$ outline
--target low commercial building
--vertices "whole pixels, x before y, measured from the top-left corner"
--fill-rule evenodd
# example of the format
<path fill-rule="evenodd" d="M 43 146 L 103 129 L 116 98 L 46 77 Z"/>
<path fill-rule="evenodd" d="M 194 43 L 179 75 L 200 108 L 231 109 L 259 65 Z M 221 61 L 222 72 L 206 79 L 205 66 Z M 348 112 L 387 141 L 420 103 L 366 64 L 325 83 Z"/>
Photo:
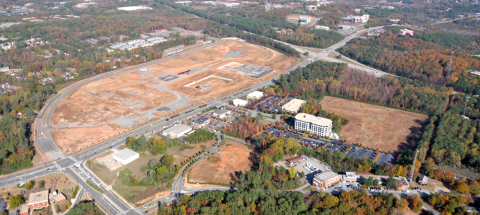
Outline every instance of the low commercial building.
<path fill-rule="evenodd" d="M 293 99 L 287 103 L 286 104 L 282 106 L 282 110 L 289 113 L 298 113 L 298 112 L 303 105 L 306 104 L 306 101 L 298 99 Z"/>
<path fill-rule="evenodd" d="M 189 126 L 181 124 L 179 124 L 165 130 L 162 132 L 164 136 L 168 136 L 171 138 L 175 138 L 180 137 L 186 134 L 191 131 L 192 131 L 192 128 Z"/>
<path fill-rule="evenodd" d="M 255 91 L 251 93 L 250 92 L 247 96 L 247 99 L 255 99 L 255 100 L 259 99 L 263 97 L 263 92 L 259 91 Z"/>
<path fill-rule="evenodd" d="M 319 187 L 327 188 L 340 181 L 340 176 L 336 173 L 329 171 L 324 171 L 326 172 L 322 172 L 315 175 L 313 179 L 313 185 Z"/>
<path fill-rule="evenodd" d="M 163 50 L 162 55 L 165 56 L 169 56 L 169 55 L 177 53 L 183 51 L 185 47 L 184 45 L 179 45 L 177 46 Z"/>
<path fill-rule="evenodd" d="M 326 31 L 330 30 L 328 26 L 325 26 L 317 25 L 316 24 L 315 29 L 320 30 L 328 30 Z"/>
<path fill-rule="evenodd" d="M 361 16 L 352 16 L 350 15 L 341 19 L 341 22 L 344 23 L 367 23 L 369 19 L 369 15 L 368 14 L 364 14 Z"/>
<path fill-rule="evenodd" d="M 356 27 L 355 26 L 345 25 L 339 25 L 338 27 L 342 30 L 348 30 L 352 31 L 356 29 Z"/>
<path fill-rule="evenodd" d="M 295 116 L 295 129 L 301 131 L 309 131 L 313 134 L 321 136 L 328 136 L 331 134 L 332 128 L 332 120 L 303 113 L 300 113 Z"/>
<path fill-rule="evenodd" d="M 432 184 L 436 184 L 436 181 L 433 179 L 426 177 L 428 176 L 422 175 L 419 178 L 419 179 L 418 183 L 424 185 Z"/>
<path fill-rule="evenodd" d="M 356 172 L 346 172 L 346 173 L 343 177 L 343 181 L 348 182 L 357 182 L 359 178 L 355 173 Z"/>
<path fill-rule="evenodd" d="M 248 103 L 248 101 L 241 99 L 235 99 L 231 102 L 233 102 L 233 105 L 239 107 L 243 107 L 247 105 Z"/>
<path fill-rule="evenodd" d="M 218 118 L 222 119 L 226 117 L 230 116 L 230 110 L 226 109 L 219 109 L 215 110 L 212 114 L 214 117 L 218 117 Z"/>
<path fill-rule="evenodd" d="M 113 159 L 125 165 L 139 158 L 139 153 L 127 148 L 124 149 L 118 152 L 113 155 Z"/>
<path fill-rule="evenodd" d="M 395 177 L 396 180 L 395 189 L 401 191 L 409 188 L 410 186 L 410 185 L 408 181 L 405 177 Z"/>
<path fill-rule="evenodd" d="M 40 209 L 49 206 L 49 190 L 42 190 L 44 191 L 32 192 L 30 193 L 28 199 L 28 207 L 31 209 L 29 210 Z"/>
<path fill-rule="evenodd" d="M 191 125 L 197 128 L 201 128 L 205 126 L 209 123 L 210 123 L 210 119 L 204 116 L 200 116 L 200 117 L 193 119 L 191 123 L 193 124 Z"/>
<path fill-rule="evenodd" d="M 289 165 L 290 166 L 294 165 L 294 164 L 299 162 L 305 160 L 305 158 L 301 156 L 297 156 L 295 157 L 291 157 L 293 158 L 286 159 L 286 161 Z"/>
<path fill-rule="evenodd" d="M 407 36 L 413 36 L 414 35 L 414 31 L 406 29 L 401 29 L 400 32 L 402 35 Z"/>

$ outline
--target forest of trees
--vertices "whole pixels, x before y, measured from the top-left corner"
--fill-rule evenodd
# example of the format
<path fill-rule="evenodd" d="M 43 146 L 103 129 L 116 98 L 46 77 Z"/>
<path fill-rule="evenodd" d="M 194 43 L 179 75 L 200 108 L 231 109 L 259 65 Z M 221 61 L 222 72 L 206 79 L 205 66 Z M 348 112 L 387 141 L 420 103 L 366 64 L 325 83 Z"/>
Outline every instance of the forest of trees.
<path fill-rule="evenodd" d="M 260 125 L 254 118 L 244 116 L 239 119 L 234 121 L 223 129 L 223 132 L 227 135 L 234 136 L 232 137 L 243 138 L 241 139 L 252 137 L 264 130 L 265 126 Z"/>
<path fill-rule="evenodd" d="M 222 11 L 214 10 L 210 12 L 210 9 L 204 10 L 197 10 L 193 8 L 180 5 L 173 2 L 161 0 L 157 0 L 157 1 L 178 9 L 221 24 L 226 24 L 232 27 L 260 35 L 290 43 L 295 45 L 325 48 L 330 46 L 344 39 L 342 35 L 334 31 L 314 30 L 298 26 L 298 25 L 288 22 L 283 18 L 274 17 L 274 18 L 253 17 L 249 17 L 240 9 L 228 11 L 228 16 L 221 14 Z M 281 34 L 277 33 L 274 27 L 278 29 L 290 29 L 295 32 L 288 34 Z"/>
<path fill-rule="evenodd" d="M 215 139 L 215 133 L 213 133 L 205 129 L 197 129 L 194 134 L 188 136 L 184 138 L 184 140 L 190 143 L 199 143 L 204 142 Z"/>
<path fill-rule="evenodd" d="M 474 69 L 480 69 L 480 61 L 470 57 L 473 54 L 467 50 L 474 41 L 473 38 L 451 34 L 441 33 L 419 33 L 412 37 L 403 36 L 399 35 L 399 28 L 387 28 L 385 33 L 382 36 L 365 39 L 353 39 L 350 44 L 339 49 L 341 53 L 364 64 L 374 67 L 386 72 L 424 82 L 452 87 L 457 91 L 468 93 L 480 94 L 480 76 L 467 73 L 467 70 Z M 456 51 L 455 52 L 451 71 L 448 75 L 448 68 L 452 50 Z"/>
<path fill-rule="evenodd" d="M 157 214 L 161 215 L 168 214 L 217 214 L 222 215 L 245 214 L 266 214 L 270 215 L 281 214 L 319 214 L 323 215 L 336 214 L 354 215 L 355 214 L 376 214 L 380 215 L 395 214 L 405 214 L 409 209 L 415 212 L 420 212 L 424 204 L 418 195 L 414 195 L 407 198 L 398 198 L 391 194 L 384 193 L 379 196 L 368 195 L 365 191 L 359 192 L 354 190 L 333 195 L 322 191 L 305 197 L 301 192 L 279 192 L 275 190 L 264 191 L 248 190 L 245 191 L 237 191 L 232 193 L 216 191 L 202 192 L 192 196 L 183 195 L 179 200 L 168 206 L 160 205 Z"/>
<path fill-rule="evenodd" d="M 30 138 L 33 121 L 36 115 L 35 111 L 39 111 L 43 106 L 48 97 L 56 92 L 54 86 L 50 85 L 42 86 L 32 78 L 28 78 L 22 81 L 23 86 L 16 89 L 14 93 L 9 93 L 4 95 L 0 95 L 0 114 L 2 117 L 0 120 L 0 164 L 1 165 L 0 174 L 6 174 L 24 168 L 30 167 L 32 159 L 34 155 L 34 150 Z"/>
<path fill-rule="evenodd" d="M 289 46 L 275 41 L 269 38 L 264 37 L 254 34 L 245 33 L 238 29 L 229 26 L 218 24 L 212 21 L 209 21 L 206 28 L 205 28 L 204 32 L 212 36 L 223 37 L 237 37 L 243 39 L 248 42 L 255 44 L 260 45 L 271 48 L 290 56 L 299 57 L 301 54 Z"/>
<path fill-rule="evenodd" d="M 430 114 L 441 114 L 446 107 L 446 100 L 449 92 L 446 88 L 432 85 L 404 78 L 396 78 L 392 76 L 385 76 L 381 78 L 375 77 L 359 71 L 354 71 L 348 68 L 343 64 L 331 63 L 318 61 L 305 67 L 293 71 L 288 75 L 282 75 L 279 81 L 280 88 L 276 89 L 278 94 L 288 93 L 293 94 L 300 94 L 306 97 L 318 98 L 323 94 L 339 96 L 371 103 L 383 105 Z"/>

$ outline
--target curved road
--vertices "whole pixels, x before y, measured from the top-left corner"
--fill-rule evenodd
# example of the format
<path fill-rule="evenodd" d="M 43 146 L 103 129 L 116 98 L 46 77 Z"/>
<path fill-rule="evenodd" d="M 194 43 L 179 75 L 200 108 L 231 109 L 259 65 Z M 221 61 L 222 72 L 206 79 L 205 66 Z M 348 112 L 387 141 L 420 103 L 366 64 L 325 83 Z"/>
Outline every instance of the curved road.
<path fill-rule="evenodd" d="M 77 82 L 66 88 L 59 93 L 51 100 L 46 104 L 41 114 L 37 116 L 37 143 L 44 152 L 52 155 L 54 162 L 37 167 L 0 177 L 0 187 L 7 186 L 30 180 L 49 174 L 53 171 L 57 171 L 68 172 L 80 182 L 87 192 L 92 193 L 97 201 L 113 214 L 139 214 L 138 209 L 134 209 L 126 206 L 116 198 L 107 190 L 102 187 L 100 188 L 104 193 L 103 195 L 90 188 L 84 181 L 89 181 L 94 184 L 98 184 L 97 180 L 93 177 L 84 175 L 82 168 L 76 168 L 77 164 L 81 163 L 107 151 L 111 148 L 119 146 L 125 143 L 125 138 L 129 136 L 135 136 L 135 137 L 160 131 L 168 123 L 166 118 L 144 125 L 120 135 L 73 155 L 69 157 L 65 157 L 51 139 L 50 130 L 50 118 L 55 108 L 62 99 L 83 85 L 101 78 L 111 76 L 117 73 L 133 69 L 141 68 L 194 51 L 211 46 L 217 45 L 219 42 L 211 44 L 205 46 L 196 48 L 185 52 L 179 53 L 160 59 L 146 63 L 102 74 Z M 242 91 L 235 96 L 224 97 L 208 102 L 208 106 L 201 108 L 196 107 L 179 113 L 181 116 L 176 119 L 191 117 L 212 106 L 219 106 L 227 103 L 229 100 L 242 97 L 260 88 L 274 84 L 279 78 L 279 76 L 251 87 L 247 90 Z M 180 182 L 183 181 L 183 169 L 181 173 L 174 183 L 172 195 L 156 200 L 148 205 L 153 205 L 159 202 L 171 201 L 177 194 L 193 192 L 184 188 Z M 351 39 L 361 33 L 360 32 L 332 46 L 323 53 L 318 53 L 316 60 L 342 46 Z M 313 60 L 305 60 L 300 63 L 283 74 L 287 74 L 299 67 L 304 67 Z M 201 190 L 209 190 L 213 189 L 228 190 L 231 188 L 219 187 L 214 188 L 200 189 Z M 45 134 L 43 131 L 42 125 L 45 125 Z M 217 150 L 217 147 L 210 150 Z"/>

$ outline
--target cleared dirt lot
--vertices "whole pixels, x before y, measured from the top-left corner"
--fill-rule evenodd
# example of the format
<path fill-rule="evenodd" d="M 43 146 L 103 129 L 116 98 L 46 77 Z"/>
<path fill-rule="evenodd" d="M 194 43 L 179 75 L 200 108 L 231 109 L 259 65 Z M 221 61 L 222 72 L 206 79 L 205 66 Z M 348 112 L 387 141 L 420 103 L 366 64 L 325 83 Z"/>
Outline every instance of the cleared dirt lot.
<path fill-rule="evenodd" d="M 83 150 L 96 144 L 103 141 L 104 139 L 124 131 L 125 129 L 118 126 L 114 124 L 107 124 L 93 127 L 69 128 L 63 128 L 55 129 L 51 131 L 52 138 L 54 139 L 57 146 L 66 154 L 70 154 L 76 151 Z"/>
<path fill-rule="evenodd" d="M 198 182 L 205 183 L 210 182 L 228 184 L 234 181 L 233 179 L 240 173 L 248 172 L 251 168 L 252 163 L 250 159 L 251 150 L 245 145 L 228 139 L 225 146 L 221 148 L 218 155 L 210 155 L 207 159 L 203 159 L 193 166 L 189 173 L 189 178 L 191 182 Z"/>
<path fill-rule="evenodd" d="M 426 115 L 415 113 L 379 106 L 357 102 L 349 100 L 326 96 L 321 102 L 323 109 L 330 112 L 334 111 L 338 114 L 345 117 L 350 121 L 348 125 L 343 128 L 340 133 L 340 137 L 347 142 L 355 143 L 359 143 L 366 147 L 370 147 L 388 152 L 393 152 L 399 150 L 403 150 L 411 145 L 414 140 L 421 132 L 421 124 L 427 119 Z"/>
<path fill-rule="evenodd" d="M 221 44 L 196 51 L 146 67 L 147 70 L 133 69 L 97 80 L 91 82 L 81 87 L 68 96 L 57 106 L 52 115 L 51 122 L 53 140 L 63 152 L 84 149 L 111 135 L 116 134 L 155 117 L 162 117 L 172 111 L 184 108 L 188 106 L 201 104 L 232 90 L 237 90 L 270 78 L 284 72 L 297 63 L 299 59 L 287 56 L 276 51 L 244 42 L 235 39 L 233 40 L 226 40 Z M 275 69 L 275 71 L 260 78 L 256 78 L 234 72 L 221 70 L 216 68 L 231 62 L 237 62 L 243 64 L 251 64 Z M 211 75 L 217 76 L 221 78 L 211 78 L 200 81 L 199 80 Z M 200 85 L 207 86 L 208 90 L 200 89 Z M 243 52 L 240 54 L 231 54 L 237 52 Z M 187 84 L 198 81 L 191 85 Z"/>

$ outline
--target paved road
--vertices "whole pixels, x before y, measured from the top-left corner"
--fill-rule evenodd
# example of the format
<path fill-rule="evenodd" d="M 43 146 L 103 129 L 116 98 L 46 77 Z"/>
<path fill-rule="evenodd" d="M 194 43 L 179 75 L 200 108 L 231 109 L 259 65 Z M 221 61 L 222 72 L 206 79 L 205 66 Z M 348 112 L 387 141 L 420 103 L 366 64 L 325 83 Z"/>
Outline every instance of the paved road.
<path fill-rule="evenodd" d="M 43 110 L 37 117 L 37 142 L 43 152 L 51 155 L 53 160 L 62 159 L 66 157 L 64 155 L 54 142 L 51 133 L 52 126 L 51 125 L 51 117 L 55 109 L 62 100 L 76 90 L 84 85 L 89 83 L 106 77 L 110 77 L 115 74 L 127 71 L 134 69 L 139 69 L 145 67 L 183 55 L 202 49 L 213 46 L 223 43 L 223 40 L 219 40 L 214 43 L 209 44 L 204 46 L 198 47 L 182 52 L 174 54 L 164 58 L 162 58 L 145 63 L 128 67 L 94 76 L 77 82 L 65 88 L 61 91 L 53 98 L 47 102 Z"/>
<path fill-rule="evenodd" d="M 63 171 L 71 173 L 82 185 L 86 190 L 86 192 L 92 193 L 99 203 L 101 203 L 111 214 L 139 213 L 138 210 L 134 210 L 129 208 L 120 202 L 109 192 L 102 188 L 104 195 L 99 194 L 85 183 L 84 180 L 88 180 L 93 183 L 97 183 L 94 178 L 87 178 L 79 176 L 77 170 L 72 170 L 74 164 L 78 164 L 125 143 L 126 137 L 131 136 L 137 137 L 143 135 L 157 132 L 173 121 L 179 121 L 180 117 L 170 120 L 167 124 L 167 119 L 162 119 L 152 123 L 140 127 L 113 138 L 95 146 L 69 157 L 64 156 L 52 140 L 50 133 L 50 119 L 54 109 L 62 99 L 83 85 L 95 80 L 128 70 L 145 67 L 158 62 L 179 56 L 189 52 L 182 52 L 165 58 L 99 75 L 73 84 L 63 90 L 47 103 L 41 114 L 37 118 L 37 138 L 40 148 L 46 152 L 51 154 L 58 160 L 52 163 L 33 168 L 16 173 L 4 176 L 0 178 L 0 186 L 4 186 L 15 185 L 22 181 L 31 180 L 48 174 L 52 171 Z M 235 96 L 225 97 L 209 102 L 207 106 L 203 108 L 194 108 L 194 111 L 188 110 L 179 113 L 182 118 L 187 118 L 195 115 L 212 106 L 220 106 L 235 98 L 239 98 L 249 93 L 266 86 L 274 84 L 279 76 L 258 84 L 246 90 Z M 162 198 L 155 202 L 171 201 L 177 195 L 184 193 L 193 192 L 184 188 L 180 182 L 183 180 L 183 170 L 173 185 L 175 193 L 170 196 Z M 325 52 L 317 54 L 318 58 L 342 46 L 355 36 L 352 35 L 341 42 L 334 45 Z M 296 68 L 305 66 L 312 61 L 305 60 L 285 73 L 288 73 Z M 215 45 L 216 43 L 190 50 L 191 51 Z M 231 188 L 219 187 L 218 190 L 227 190 Z M 208 190 L 213 188 L 199 190 Z M 43 129 L 42 124 L 44 125 L 45 129 Z"/>

